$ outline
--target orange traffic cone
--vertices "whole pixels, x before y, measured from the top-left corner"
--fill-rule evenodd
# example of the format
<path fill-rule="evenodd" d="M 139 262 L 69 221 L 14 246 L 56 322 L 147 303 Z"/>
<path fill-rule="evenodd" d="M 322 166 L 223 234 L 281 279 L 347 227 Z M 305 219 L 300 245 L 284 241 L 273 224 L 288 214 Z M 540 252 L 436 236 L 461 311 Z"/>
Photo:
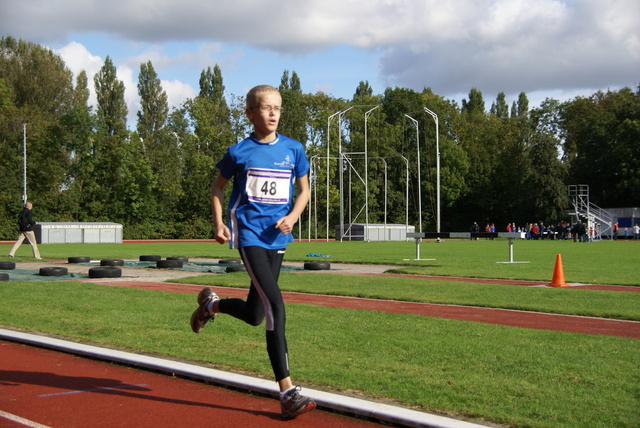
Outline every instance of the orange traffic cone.
<path fill-rule="evenodd" d="M 563 268 L 561 254 L 557 254 L 555 267 L 553 275 L 552 282 L 546 285 L 552 287 L 570 287 L 565 281 Z"/>

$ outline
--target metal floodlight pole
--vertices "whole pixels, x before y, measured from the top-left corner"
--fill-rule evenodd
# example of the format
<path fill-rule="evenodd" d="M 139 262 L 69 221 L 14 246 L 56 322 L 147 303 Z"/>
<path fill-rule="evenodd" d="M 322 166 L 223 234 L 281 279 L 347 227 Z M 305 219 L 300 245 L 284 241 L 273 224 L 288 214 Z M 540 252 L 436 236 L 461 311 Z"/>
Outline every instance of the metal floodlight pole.
<path fill-rule="evenodd" d="M 340 241 L 343 242 L 344 226 L 344 202 L 343 198 L 344 186 L 344 174 L 343 161 L 341 132 L 342 126 L 342 119 L 345 114 L 356 106 L 351 106 L 346 109 L 338 113 L 338 145 L 339 181 L 339 188 L 340 210 Z"/>
<path fill-rule="evenodd" d="M 369 222 L 369 208 L 368 199 L 369 195 L 368 184 L 368 133 L 367 128 L 368 118 L 370 114 L 380 106 L 380 104 L 371 109 L 366 112 L 364 116 L 365 122 L 365 145 L 364 143 L 365 151 L 365 156 L 364 154 L 365 162 L 365 218 L 366 218 L 365 222 L 368 228 Z"/>
<path fill-rule="evenodd" d="M 26 204 L 27 200 L 27 158 L 26 135 L 26 127 L 27 121 L 22 121 L 23 127 L 23 204 Z"/>
<path fill-rule="evenodd" d="M 440 213 L 441 215 L 440 198 L 440 162 L 439 139 L 439 123 L 437 114 L 425 107 L 424 106 L 424 111 L 430 115 L 434 119 L 436 127 L 436 151 L 437 157 L 436 161 L 437 177 L 437 225 L 436 232 L 439 233 L 441 232 L 440 226 L 441 224 L 441 220 Z"/>
<path fill-rule="evenodd" d="M 405 113 L 405 117 L 409 118 L 414 124 L 416 128 L 417 150 L 417 162 L 418 184 L 418 200 L 419 222 L 419 233 L 422 233 L 422 209 L 421 186 L 421 180 L 420 157 L 420 153 L 419 134 L 418 121 Z"/>
<path fill-rule="evenodd" d="M 409 207 L 409 203 L 408 205 L 409 197 L 409 162 L 407 158 L 401 155 L 399 156 L 404 160 L 405 164 L 405 184 L 406 182 L 405 189 L 405 202 L 406 200 L 405 207 L 405 234 L 408 233 L 408 229 Z"/>
<path fill-rule="evenodd" d="M 329 179 L 330 175 L 329 173 L 330 167 L 329 162 L 330 164 L 330 123 L 333 118 L 342 112 L 337 112 L 329 116 L 327 123 L 327 145 L 326 149 L 327 153 L 326 160 L 326 218 L 326 241 L 330 240 L 329 239 L 329 185 L 330 187 Z"/>
<path fill-rule="evenodd" d="M 308 213 L 309 218 L 308 225 L 308 241 L 311 241 L 311 220 L 312 214 L 313 202 L 315 202 L 315 207 L 317 212 L 317 168 L 316 164 L 318 156 L 317 154 L 310 157 L 310 174 L 309 172 L 310 195 L 308 203 Z M 316 221 L 316 230 L 317 228 L 317 213 L 315 217 Z M 317 230 L 316 233 L 317 236 Z"/>

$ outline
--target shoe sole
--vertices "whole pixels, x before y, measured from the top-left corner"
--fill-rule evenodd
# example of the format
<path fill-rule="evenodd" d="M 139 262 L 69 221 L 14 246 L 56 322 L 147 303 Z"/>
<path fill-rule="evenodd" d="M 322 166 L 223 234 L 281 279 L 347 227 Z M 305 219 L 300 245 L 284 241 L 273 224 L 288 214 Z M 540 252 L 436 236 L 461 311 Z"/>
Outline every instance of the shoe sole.
<path fill-rule="evenodd" d="M 314 401 L 310 401 L 306 406 L 298 411 L 294 414 L 288 414 L 282 413 L 282 418 L 286 420 L 288 420 L 296 418 L 296 417 L 309 412 L 315 409 L 316 408 L 316 404 Z"/>
<path fill-rule="evenodd" d="M 205 291 L 210 291 L 211 289 L 207 287 L 202 290 L 198 295 L 197 302 L 198 300 L 198 307 L 193 313 L 190 319 L 190 325 L 193 332 L 197 334 L 201 332 L 208 322 L 215 320 L 216 316 L 208 316 L 205 323 L 201 325 L 199 321 L 200 317 L 199 314 L 203 304 L 208 304 L 211 300 L 218 299 L 218 296 L 211 290 L 211 294 L 207 293 L 208 298 L 210 295 L 211 299 L 205 299 Z"/>

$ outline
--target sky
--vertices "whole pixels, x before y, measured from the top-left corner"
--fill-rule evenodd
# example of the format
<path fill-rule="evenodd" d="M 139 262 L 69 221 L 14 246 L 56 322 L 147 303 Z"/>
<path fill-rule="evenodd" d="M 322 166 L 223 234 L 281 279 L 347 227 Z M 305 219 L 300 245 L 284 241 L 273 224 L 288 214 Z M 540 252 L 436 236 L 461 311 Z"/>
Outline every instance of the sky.
<path fill-rule="evenodd" d="M 129 126 L 134 126 L 139 105 L 137 82 L 141 63 L 152 62 L 173 107 L 198 94 L 200 72 L 217 64 L 221 68 L 226 97 L 244 96 L 251 87 L 264 83 L 279 86 L 284 70 L 298 73 L 304 93 L 322 92 L 350 100 L 361 81 L 367 81 L 375 94 L 383 94 L 387 87 L 402 87 L 419 91 L 428 86 L 435 93 L 460 104 L 474 87 L 482 92 L 487 110 L 500 91 L 505 93 L 509 106 L 525 91 L 533 108 L 549 97 L 562 101 L 603 91 L 640 85 L 640 0 L 237 0 L 233 1 L 165 0 L 0 0 L 0 34 L 44 45 L 59 53 L 74 75 L 85 69 L 90 79 L 90 104 L 96 104 L 92 78 L 109 55 L 117 69 L 118 78 L 125 83 L 125 96 L 129 109 Z"/>

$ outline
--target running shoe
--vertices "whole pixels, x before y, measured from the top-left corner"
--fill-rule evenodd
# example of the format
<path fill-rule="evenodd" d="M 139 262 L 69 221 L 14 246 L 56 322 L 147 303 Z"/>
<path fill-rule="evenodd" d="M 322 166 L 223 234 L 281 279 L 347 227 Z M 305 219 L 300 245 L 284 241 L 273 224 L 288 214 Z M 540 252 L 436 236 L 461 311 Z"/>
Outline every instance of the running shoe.
<path fill-rule="evenodd" d="M 285 396 L 281 398 L 280 402 L 281 410 L 281 414 L 284 419 L 292 419 L 304 413 L 314 410 L 316 407 L 316 402 L 299 394 L 300 389 L 301 390 L 300 386 L 296 386 L 296 387 L 287 392 Z"/>
<path fill-rule="evenodd" d="M 193 313 L 190 320 L 191 327 L 194 333 L 199 333 L 206 325 L 210 321 L 215 320 L 217 314 L 210 314 L 207 309 L 210 302 L 220 299 L 210 288 L 206 287 L 198 294 L 197 301 L 199 306 Z"/>

